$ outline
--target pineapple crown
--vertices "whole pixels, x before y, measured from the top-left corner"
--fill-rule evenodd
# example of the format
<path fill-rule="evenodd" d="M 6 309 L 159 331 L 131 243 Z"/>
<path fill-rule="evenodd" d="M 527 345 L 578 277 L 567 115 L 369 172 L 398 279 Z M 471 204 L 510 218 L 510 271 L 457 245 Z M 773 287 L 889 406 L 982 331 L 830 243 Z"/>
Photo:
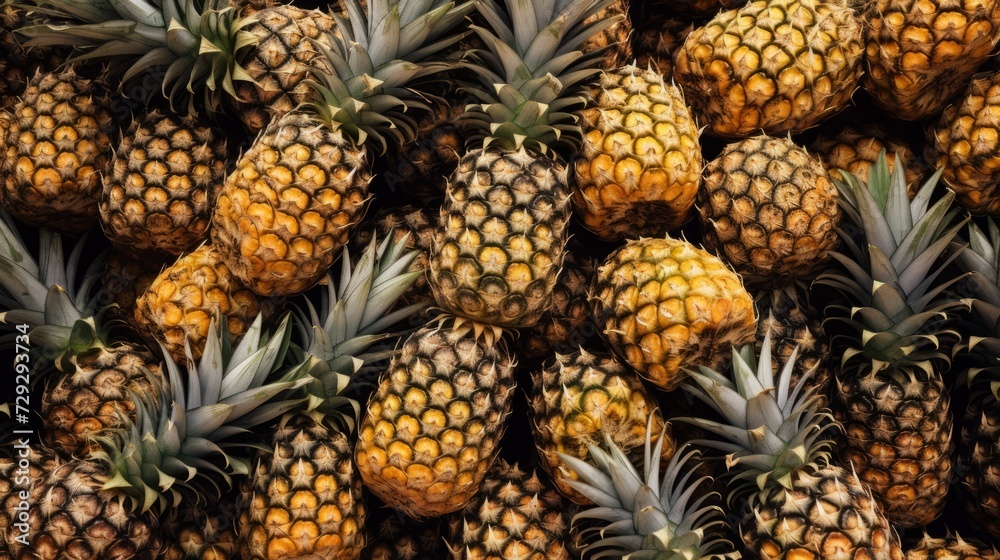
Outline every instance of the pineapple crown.
<path fill-rule="evenodd" d="M 824 433 L 835 424 L 827 411 L 819 409 L 820 397 L 813 387 L 803 389 L 818 367 L 812 368 L 804 374 L 798 384 L 792 389 L 791 381 L 799 348 L 795 348 L 779 372 L 776 384 L 771 362 L 771 340 L 769 332 L 765 337 L 758 358 L 752 344 L 732 349 L 731 378 L 704 366 L 688 371 L 689 379 L 682 387 L 714 410 L 725 419 L 725 423 L 699 418 L 676 418 L 722 436 L 728 441 L 702 440 L 697 442 L 727 453 L 727 466 L 739 468 L 733 480 L 742 482 L 737 493 L 752 491 L 753 487 L 762 490 L 775 483 L 791 489 L 791 475 L 796 471 L 827 460 L 832 441 Z"/>
<path fill-rule="evenodd" d="M 993 218 L 987 220 L 987 233 L 971 220 L 968 225 L 968 244 L 953 243 L 953 248 L 959 252 L 957 262 L 960 268 L 970 274 L 967 278 L 967 286 L 972 294 L 970 312 L 963 320 L 962 329 L 967 335 L 965 341 L 956 347 L 956 353 L 965 353 L 973 365 L 966 370 L 966 381 L 980 390 L 988 390 L 994 400 L 1000 401 L 1000 284 L 1000 228 Z"/>
<path fill-rule="evenodd" d="M 341 272 L 339 282 L 328 272 L 327 290 L 322 293 L 319 310 L 306 298 L 304 309 L 295 307 L 296 325 L 302 346 L 292 345 L 289 350 L 297 364 L 291 376 L 307 375 L 314 380 L 305 387 L 309 396 L 308 409 L 342 424 L 342 428 L 352 431 L 360 410 L 358 402 L 342 395 L 352 376 L 364 363 L 385 358 L 390 352 L 364 352 L 374 344 L 398 336 L 385 330 L 427 307 L 430 301 L 420 302 L 389 312 L 399 298 L 424 271 L 407 271 L 420 252 L 406 249 L 408 235 L 395 242 L 391 232 L 380 244 L 374 237 L 352 269 L 349 251 L 346 246 L 341 257 Z M 346 407 L 351 413 L 342 412 Z"/>
<path fill-rule="evenodd" d="M 65 255 L 62 236 L 58 233 L 44 228 L 39 229 L 39 259 L 32 257 L 9 214 L 0 208 L 0 289 L 0 306 L 8 310 L 0 314 L 0 324 L 29 324 L 32 346 L 55 353 L 55 366 L 63 372 L 72 367 L 70 361 L 76 354 L 107 345 L 109 322 L 103 320 L 105 309 L 99 309 L 99 297 L 91 297 L 92 289 L 99 278 L 99 268 L 103 259 L 95 259 L 84 273 L 80 286 L 76 282 L 86 236 L 80 237 L 67 259 Z"/>
<path fill-rule="evenodd" d="M 711 484 L 711 477 L 706 476 L 691 480 L 695 472 L 688 463 L 699 455 L 696 450 L 680 451 L 674 455 L 660 481 L 660 455 L 665 433 L 661 433 L 654 448 L 651 444 L 652 421 L 647 424 L 647 434 L 644 450 L 644 471 L 641 477 L 622 449 L 617 446 L 607 433 L 604 437 L 606 450 L 589 444 L 590 457 L 594 464 L 560 453 L 560 458 L 579 475 L 579 480 L 566 480 L 569 485 L 597 505 L 574 516 L 573 523 L 595 521 L 598 525 L 583 529 L 580 536 L 583 541 L 591 541 L 583 551 L 587 554 L 597 552 L 594 557 L 622 557 L 632 560 L 648 559 L 681 560 L 739 558 L 740 554 L 734 551 L 732 543 L 724 538 L 725 521 L 722 508 L 706 503 L 718 497 L 715 493 L 706 493 L 694 500 L 694 495 L 702 484 Z"/>
<path fill-rule="evenodd" d="M 832 254 L 846 271 L 821 274 L 815 282 L 836 288 L 849 303 L 829 306 L 826 311 L 832 320 L 841 322 L 854 332 L 842 357 L 842 366 L 854 359 L 868 360 L 874 372 L 889 368 L 908 370 L 911 374 L 918 369 L 931 376 L 934 361 L 949 361 L 948 355 L 940 349 L 946 340 L 959 337 L 957 332 L 945 327 L 956 318 L 956 310 L 969 307 L 969 301 L 950 298 L 944 291 L 964 276 L 939 278 L 961 251 L 955 251 L 936 264 L 969 216 L 956 220 L 961 210 L 953 207 L 955 192 L 948 190 L 932 207 L 929 203 L 943 169 L 939 170 L 921 186 L 912 202 L 908 198 L 902 157 L 898 155 L 891 173 L 883 150 L 869 170 L 868 187 L 853 173 L 841 170 L 844 181 L 834 180 L 841 193 L 840 202 L 851 222 L 859 229 L 860 242 L 842 230 L 841 237 L 848 252 Z"/>
<path fill-rule="evenodd" d="M 69 62 L 105 59 L 124 61 L 128 67 L 121 78 L 124 83 L 155 66 L 167 66 L 161 89 L 172 105 L 186 98 L 189 112 L 195 111 L 196 100 L 211 113 L 220 112 L 225 95 L 236 97 L 234 82 L 254 80 L 236 61 L 236 53 L 254 43 L 254 37 L 244 29 L 254 21 L 253 17 L 241 19 L 228 0 L 28 0 L 22 7 L 68 20 L 65 24 L 45 23 L 21 28 L 16 31 L 27 38 L 24 46 L 74 46 L 78 52 Z"/>
<path fill-rule="evenodd" d="M 470 27 L 487 46 L 487 50 L 472 51 L 470 59 L 461 65 L 476 75 L 482 85 L 465 89 L 481 100 L 482 104 L 470 104 L 465 115 L 470 145 L 481 143 L 484 149 L 494 145 L 510 150 L 523 147 L 545 154 L 558 144 L 572 148 L 579 145 L 582 135 L 573 111 L 586 106 L 586 97 L 580 93 L 586 80 L 597 73 L 604 48 L 585 53 L 577 49 L 588 39 L 618 22 L 624 16 L 616 16 L 584 24 L 585 20 L 610 4 L 614 0 L 506 0 L 508 17 L 492 0 L 478 0 L 476 6 L 489 25 L 490 29 L 475 25 Z"/>
<path fill-rule="evenodd" d="M 123 427 L 91 436 L 98 446 L 91 457 L 108 465 L 110 475 L 103 488 L 120 490 L 131 499 L 136 510 L 146 511 L 153 507 L 175 507 L 184 501 L 200 499 L 211 492 L 221 496 L 221 483 L 230 487 L 232 475 L 243 475 L 249 473 L 250 457 L 244 454 L 251 448 L 264 448 L 260 443 L 248 444 L 245 438 L 236 438 L 302 404 L 303 398 L 280 398 L 309 383 L 311 378 L 301 375 L 269 383 L 268 379 L 282 366 L 290 337 L 290 321 L 287 315 L 273 331 L 265 332 L 259 315 L 238 344 L 232 347 L 228 330 L 211 322 L 203 354 L 198 361 L 193 360 L 190 344 L 186 345 L 187 361 L 186 384 L 178 365 L 164 348 L 167 374 L 157 403 L 147 395 L 134 395 L 137 417 L 133 424 L 122 411 Z"/>
<path fill-rule="evenodd" d="M 320 115 L 328 126 L 344 131 L 359 144 L 374 142 L 384 154 L 388 146 L 385 136 L 390 135 L 399 143 L 411 142 L 416 136 L 418 126 L 416 120 L 406 114 L 408 108 L 431 110 L 407 84 L 417 79 L 450 68 L 446 63 L 433 61 L 420 63 L 461 39 L 462 34 L 445 35 L 474 8 L 471 0 L 458 5 L 454 1 L 434 0 L 370 0 L 367 15 L 355 0 L 344 0 L 349 18 L 334 14 L 335 32 L 328 33 L 329 48 L 318 42 L 313 42 L 325 59 L 329 71 L 316 71 L 316 80 L 306 80 L 316 91 L 315 98 L 306 105 Z"/>

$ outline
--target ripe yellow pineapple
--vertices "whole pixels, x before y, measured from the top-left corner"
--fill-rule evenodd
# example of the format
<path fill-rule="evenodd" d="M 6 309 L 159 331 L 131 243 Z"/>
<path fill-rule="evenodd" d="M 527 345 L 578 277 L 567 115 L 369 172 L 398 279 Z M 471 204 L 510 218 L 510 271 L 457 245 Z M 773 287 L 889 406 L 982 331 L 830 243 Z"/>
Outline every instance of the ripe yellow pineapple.
<path fill-rule="evenodd" d="M 501 459 L 496 463 L 488 474 L 480 492 L 462 511 L 450 520 L 450 549 L 454 558 L 465 560 L 569 560 L 573 557 L 567 544 L 570 526 L 570 517 L 562 497 L 542 480 L 534 470 L 527 474 L 517 463 L 511 464 Z"/>
<path fill-rule="evenodd" d="M 175 256 L 192 248 L 208 236 L 212 207 L 225 176 L 227 159 L 226 140 L 221 131 L 199 122 L 192 116 L 177 116 L 151 109 L 135 119 L 124 133 L 112 159 L 110 172 L 105 176 L 100 207 L 101 221 L 105 234 L 116 248 L 134 255 L 145 255 L 151 252 Z"/>
<path fill-rule="evenodd" d="M 867 29 L 865 53 L 868 70 L 863 81 L 864 87 L 878 105 L 890 115 L 906 120 L 921 120 L 935 115 L 964 90 L 976 69 L 990 57 L 1000 38 L 1000 0 L 874 0 L 868 3 L 862 13 Z"/>
<path fill-rule="evenodd" d="M 740 8 L 724 11 L 688 35 L 676 56 L 674 78 L 698 116 L 698 122 L 717 136 L 739 138 L 762 132 L 775 136 L 789 132 L 800 132 L 822 121 L 846 106 L 857 86 L 862 73 L 863 26 L 858 14 L 841 0 L 755 0 Z"/>
<path fill-rule="evenodd" d="M 240 283 L 231 273 L 225 264 L 220 253 L 212 245 L 204 244 L 194 250 L 181 256 L 171 265 L 162 270 L 136 302 L 134 318 L 137 329 L 153 344 L 163 344 L 175 359 L 182 360 L 185 355 L 185 344 L 189 344 L 195 359 L 200 358 L 212 320 L 225 320 L 228 331 L 234 339 L 239 339 L 247 330 L 254 317 L 263 310 L 267 314 L 272 306 Z"/>
<path fill-rule="evenodd" d="M 743 285 L 741 277 L 719 258 L 685 241 L 667 237 L 631 240 L 607 257 L 598 270 L 592 300 L 595 317 L 612 350 L 644 377 L 660 388 L 668 391 L 676 389 L 684 379 L 683 368 L 705 365 L 718 368 L 726 358 L 725 348 L 754 341 L 757 324 L 753 300 Z"/>
<path fill-rule="evenodd" d="M 604 240 L 618 240 L 624 237 L 659 236 L 682 225 L 688 218 L 701 182 L 702 160 L 698 126 L 678 89 L 655 72 L 626 65 L 611 72 L 602 72 L 592 96 L 594 105 L 580 113 L 584 138 L 582 147 L 574 165 L 575 187 L 573 198 L 575 214 L 586 228 Z"/>
<path fill-rule="evenodd" d="M 730 263 L 751 287 L 780 286 L 799 279 L 807 279 L 817 274 L 828 261 L 831 252 L 840 246 L 840 238 L 837 229 L 841 225 L 842 214 L 838 204 L 839 194 L 821 162 L 789 139 L 755 136 L 726 146 L 720 155 L 706 165 L 704 186 L 698 193 L 697 205 L 706 248 Z"/>
<path fill-rule="evenodd" d="M 351 19 L 339 21 L 335 30 L 325 35 L 330 47 L 317 46 L 327 69 L 317 74 L 309 101 L 273 120 L 249 148 L 225 182 L 213 215 L 212 239 L 232 273 L 254 291 L 263 296 L 292 295 L 306 290 L 322 279 L 361 218 L 369 195 L 371 148 L 384 155 L 390 144 L 397 145 L 413 139 L 416 125 L 404 111 L 427 109 L 416 91 L 406 87 L 407 81 L 445 68 L 439 64 L 420 65 L 420 61 L 456 41 L 459 37 L 441 38 L 471 10 L 473 5 L 436 2 L 435 7 L 409 8 L 407 2 L 385 2 L 369 19 L 355 3 L 345 2 Z M 363 49 L 362 63 L 355 63 L 356 48 Z M 378 15 L 392 12 L 397 15 L 383 21 Z"/>
<path fill-rule="evenodd" d="M 12 107 L 4 135 L 0 140 L 0 169 L 3 206 L 17 219 L 32 226 L 49 228 L 63 232 L 81 232 L 96 226 L 102 174 L 108 173 L 113 147 L 112 136 L 114 127 L 109 110 L 110 102 L 107 93 L 99 83 L 80 77 L 71 67 L 64 70 L 35 74 L 19 102 Z"/>
<path fill-rule="evenodd" d="M 1000 182 L 1000 122 L 1000 71 L 978 76 L 972 81 L 963 95 L 943 111 L 937 123 L 930 132 L 931 136 L 925 148 L 925 158 L 935 166 L 944 168 L 942 179 L 957 195 L 957 201 L 974 214 L 1000 215 L 1000 194 L 997 189 Z"/>
<path fill-rule="evenodd" d="M 669 425 L 665 424 L 653 398 L 635 375 L 610 355 L 582 350 L 567 355 L 557 354 L 554 360 L 541 370 L 533 373 L 530 397 L 534 443 L 540 458 L 540 465 L 562 495 L 578 504 L 589 504 L 590 500 L 574 489 L 567 481 L 579 479 L 577 473 L 566 466 L 559 454 L 565 454 L 593 464 L 593 460 L 589 455 L 589 446 L 602 443 L 606 435 L 636 464 L 640 464 L 644 442 L 649 439 L 655 443 L 662 437 L 664 441 L 658 445 L 662 460 L 669 461 L 676 447 Z"/>
<path fill-rule="evenodd" d="M 499 450 L 498 445 L 513 398 L 515 360 L 510 355 L 501 333 L 461 318 L 444 315 L 410 335 L 394 355 L 367 407 L 367 412 L 358 429 L 358 440 L 355 446 L 355 461 L 366 486 L 386 504 L 417 519 L 439 516 L 459 510 L 476 494 Z"/>

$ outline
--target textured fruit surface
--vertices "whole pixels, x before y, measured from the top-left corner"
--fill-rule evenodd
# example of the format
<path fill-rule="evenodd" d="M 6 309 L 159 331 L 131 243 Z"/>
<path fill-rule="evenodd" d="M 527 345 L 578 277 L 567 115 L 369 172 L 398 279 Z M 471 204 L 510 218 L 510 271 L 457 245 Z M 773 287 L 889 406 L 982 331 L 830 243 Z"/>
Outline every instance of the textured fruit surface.
<path fill-rule="evenodd" d="M 233 275 L 261 296 L 295 295 L 309 288 L 321 280 L 346 243 L 352 229 L 361 220 L 370 180 L 365 149 L 356 147 L 340 130 L 331 130 L 306 112 L 294 111 L 274 120 L 238 162 L 236 170 L 227 178 L 218 199 L 213 219 L 212 239 Z"/>
<path fill-rule="evenodd" d="M 4 206 L 14 217 L 32 226 L 49 228 L 64 232 L 80 232 L 92 228 L 98 221 L 98 202 L 101 191 L 101 175 L 108 172 L 113 149 L 112 142 L 113 125 L 106 92 L 96 82 L 79 77 L 71 68 L 59 72 L 35 74 L 19 102 L 12 107 L 1 146 L 5 157 L 0 162 Z"/>
<path fill-rule="evenodd" d="M 783 285 L 795 280 L 805 280 L 819 272 L 826 263 L 830 252 L 840 246 L 840 238 L 837 229 L 842 221 L 842 212 L 838 204 L 839 194 L 821 162 L 788 139 L 756 136 L 727 146 L 720 156 L 706 165 L 704 188 L 698 192 L 697 204 L 706 248 L 717 253 L 730 263 L 750 286 Z"/>
<path fill-rule="evenodd" d="M 643 376 L 662 389 L 673 390 L 683 381 L 685 368 L 701 365 L 719 367 L 731 346 L 753 342 L 756 330 L 754 303 L 738 275 L 717 257 L 687 242 L 667 237 L 663 239 L 643 239 L 630 241 L 609 256 L 599 268 L 592 302 L 596 318 L 612 349 Z"/>
<path fill-rule="evenodd" d="M 515 365 L 502 338 L 493 341 L 479 335 L 469 322 L 434 322 L 412 333 L 394 355 L 367 407 L 367 412 L 358 429 L 358 441 L 355 447 L 355 461 L 366 486 L 388 505 L 418 519 L 443 515 L 461 509 L 478 491 L 488 468 L 493 464 L 511 405 Z"/>
<path fill-rule="evenodd" d="M 721 12 L 704 25 L 690 32 L 676 56 L 674 77 L 688 101 L 698 114 L 698 121 L 714 134 L 725 137 L 743 137 L 763 131 L 771 135 L 802 131 L 828 117 L 845 106 L 856 88 L 863 70 L 863 26 L 856 12 L 837 1 L 809 0 L 756 0 L 740 8 Z"/>
<path fill-rule="evenodd" d="M 597 87 L 593 93 L 595 105 L 581 112 L 584 141 L 574 166 L 576 187 L 573 197 L 575 214 L 588 229 L 603 239 L 610 240 L 640 236 L 659 236 L 678 227 L 687 220 L 701 181 L 702 161 L 698 127 L 679 90 L 657 73 L 627 65 L 615 71 L 602 73 Z"/>
<path fill-rule="evenodd" d="M 547 158 L 536 157 L 523 148 L 513 151 L 492 149 L 471 151 L 462 157 L 448 187 L 431 253 L 429 278 L 437 303 L 454 314 L 500 327 L 526 327 L 536 324 L 552 304 L 552 294 L 563 260 L 571 209 L 566 167 Z"/>

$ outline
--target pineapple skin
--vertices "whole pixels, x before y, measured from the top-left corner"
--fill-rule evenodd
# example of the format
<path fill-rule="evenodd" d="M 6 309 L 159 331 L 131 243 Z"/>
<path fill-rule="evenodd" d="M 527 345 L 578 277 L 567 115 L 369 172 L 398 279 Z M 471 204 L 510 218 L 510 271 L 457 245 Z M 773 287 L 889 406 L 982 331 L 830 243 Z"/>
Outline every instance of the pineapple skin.
<path fill-rule="evenodd" d="M 151 258 L 136 259 L 136 257 L 121 251 L 114 250 L 105 262 L 100 281 L 102 288 L 100 293 L 101 305 L 112 304 L 116 306 L 109 311 L 119 316 L 130 323 L 134 323 L 134 316 L 137 300 L 148 288 L 163 269 L 175 260 L 171 258 L 168 263 L 165 259 Z"/>
<path fill-rule="evenodd" d="M 589 295 L 591 280 L 595 276 L 597 261 L 585 253 L 585 247 L 571 239 L 565 259 L 563 267 L 552 293 L 552 308 L 546 312 L 535 326 L 521 330 L 518 340 L 519 354 L 522 365 L 540 363 L 553 356 L 554 352 L 570 352 L 585 341 L 594 329 L 584 330 L 584 324 L 592 317 Z"/>
<path fill-rule="evenodd" d="M 656 403 L 638 378 L 611 355 L 599 352 L 592 353 L 582 350 L 568 355 L 556 355 L 554 361 L 532 375 L 532 385 L 529 400 L 532 418 L 531 428 L 541 467 L 564 497 L 580 505 L 590 505 L 590 500 L 567 484 L 565 480 L 579 480 L 579 475 L 558 457 L 559 452 L 587 461 L 590 456 L 588 445 L 602 446 L 605 433 L 636 464 L 642 464 L 648 427 L 650 441 L 655 445 L 662 433 L 664 437 L 660 455 L 662 464 L 668 463 L 677 447 L 668 423 L 666 426 Z"/>
<path fill-rule="evenodd" d="M 920 527 L 928 524 L 943 512 L 953 468 L 952 459 L 954 447 L 952 436 L 953 421 L 948 390 L 939 374 L 924 382 L 902 372 L 882 371 L 857 375 L 838 375 L 835 390 L 834 416 L 844 427 L 843 443 L 839 450 L 841 463 L 846 467 L 851 464 L 860 480 L 869 487 L 885 515 L 892 523 L 905 527 Z"/>
<path fill-rule="evenodd" d="M 368 186 L 371 180 L 366 149 L 357 146 L 339 130 L 330 130 L 308 113 L 295 111 L 274 120 L 238 162 L 236 169 L 226 180 L 215 207 L 211 237 L 232 274 L 253 291 L 265 297 L 296 294 L 306 290 L 321 280 L 348 240 L 349 235 L 361 218 L 368 198 Z"/>
<path fill-rule="evenodd" d="M 224 501 L 207 506 L 201 505 L 170 509 L 162 520 L 164 547 L 162 553 L 163 560 L 228 560 L 238 558 L 237 538 L 231 502 Z"/>
<path fill-rule="evenodd" d="M 610 241 L 639 236 L 659 236 L 682 225 L 688 218 L 701 182 L 702 160 L 698 126 L 679 89 L 665 82 L 661 75 L 632 65 L 601 73 L 598 85 L 592 93 L 595 105 L 580 112 L 584 138 L 582 147 L 573 167 L 576 187 L 573 195 L 574 211 L 585 227 L 602 239 Z"/>
<path fill-rule="evenodd" d="M 95 349 L 70 358 L 72 370 L 61 376 L 43 392 L 41 401 L 42 441 L 49 448 L 68 456 L 85 457 L 91 448 L 88 436 L 106 429 L 126 427 L 122 413 L 134 421 L 136 416 L 135 403 L 129 392 L 153 396 L 160 394 L 161 370 L 158 359 L 146 349 L 129 343 L 120 343 L 113 346 Z"/>
<path fill-rule="evenodd" d="M 254 47 L 239 51 L 236 61 L 247 73 L 253 81 L 239 81 L 233 84 L 238 101 L 230 102 L 235 113 L 252 135 L 262 131 L 276 118 L 290 111 L 302 102 L 308 101 L 312 90 L 305 81 L 312 78 L 313 68 L 324 69 L 323 56 L 315 46 L 313 40 L 330 49 L 327 34 L 335 31 L 334 19 L 322 10 L 308 10 L 285 4 L 268 6 L 257 2 L 260 7 L 252 6 L 253 21 L 244 28 Z"/>
<path fill-rule="evenodd" d="M 158 275 L 137 301 L 134 316 L 136 327 L 153 346 L 161 342 L 178 363 L 186 363 L 185 340 L 189 339 L 193 358 L 198 360 L 202 353 L 212 319 L 226 316 L 228 329 L 235 343 L 243 335 L 261 310 L 268 312 L 272 306 L 240 283 L 232 274 L 213 245 L 203 245 L 180 257 Z"/>
<path fill-rule="evenodd" d="M 997 474 L 1000 470 L 1000 404 L 991 396 L 973 394 L 966 408 L 963 420 L 957 459 L 962 474 L 962 502 L 971 519 L 975 519 L 978 527 L 992 540 L 1000 540 L 1000 478 Z"/>
<path fill-rule="evenodd" d="M 552 293 L 564 260 L 571 211 L 568 170 L 564 165 L 546 157 L 536 157 L 523 148 L 514 151 L 492 148 L 471 151 L 461 158 L 455 173 L 449 182 L 430 256 L 429 282 L 438 305 L 456 315 L 500 327 L 520 328 L 534 326 L 552 306 Z"/>
<path fill-rule="evenodd" d="M 556 491 L 544 484 L 535 471 L 527 473 L 516 464 L 510 464 L 501 459 L 494 466 L 484 481 L 481 492 L 458 514 L 449 519 L 452 557 L 464 560 L 503 560 L 515 558 L 525 560 L 569 560 L 573 558 L 567 543 L 570 527 L 570 516 L 561 496 Z"/>
<path fill-rule="evenodd" d="M 214 203 L 225 177 L 227 160 L 226 140 L 221 131 L 202 124 L 190 116 L 180 117 L 151 110 L 132 122 L 124 134 L 111 162 L 111 173 L 105 178 L 100 205 L 101 221 L 105 234 L 116 248 L 136 255 L 152 252 L 176 256 L 192 248 L 207 237 Z"/>
<path fill-rule="evenodd" d="M 917 0 L 875 0 L 868 3 L 862 15 L 868 28 L 865 52 L 868 70 L 863 81 L 864 88 L 884 111 L 897 118 L 914 121 L 934 116 L 964 90 L 976 69 L 989 58 L 1000 38 L 1000 0 L 935 0 L 928 2 Z"/>
<path fill-rule="evenodd" d="M 879 154 L 884 150 L 890 170 L 895 167 L 897 157 L 902 157 L 908 194 L 911 200 L 916 196 L 916 192 L 925 178 L 925 170 L 912 148 L 901 139 L 890 134 L 886 128 L 879 123 L 851 123 L 827 130 L 822 130 L 809 145 L 810 151 L 818 155 L 823 162 L 831 178 L 843 180 L 840 170 L 842 169 L 854 174 L 866 185 L 870 168 L 874 165 Z"/>
<path fill-rule="evenodd" d="M 309 557 L 348 560 L 357 558 L 365 544 L 366 505 L 362 495 L 362 485 L 352 462 L 352 451 L 346 435 L 308 414 L 285 414 L 276 428 L 270 452 L 259 458 L 240 495 L 239 541 L 242 558 L 247 560 Z"/>
<path fill-rule="evenodd" d="M 439 320 L 412 333 L 394 355 L 367 407 L 367 411 L 358 429 L 358 440 L 355 446 L 355 462 L 366 487 L 388 505 L 415 519 L 441 516 L 461 509 L 476 493 L 499 450 L 499 441 L 512 405 L 515 363 L 501 337 L 491 341 L 467 323 Z"/>
<path fill-rule="evenodd" d="M 844 219 L 838 203 L 840 195 L 820 161 L 786 138 L 774 138 L 762 135 L 729 144 L 720 155 L 706 165 L 704 187 L 698 192 L 697 207 L 706 248 L 728 261 L 749 285 L 756 287 L 784 285 L 796 280 L 809 278 L 821 271 L 829 259 L 829 254 L 841 245 L 837 229 Z"/>
<path fill-rule="evenodd" d="M 956 199 L 974 215 L 1000 215 L 1000 191 L 997 187 L 1000 183 L 1000 138 L 991 132 L 1000 128 L 1000 113 L 997 109 L 1000 104 L 1000 73 L 990 73 L 972 80 L 963 96 L 943 111 L 937 123 L 930 132 L 931 137 L 925 148 L 925 158 L 934 167 L 945 167 L 941 179 L 957 194 Z"/>
<path fill-rule="evenodd" d="M 29 469 L 32 482 L 28 501 L 32 506 L 29 513 L 29 545 L 25 546 L 14 539 L 19 533 L 8 517 L 20 501 L 17 493 L 0 492 L 4 500 L 0 509 L 1 534 L 11 560 L 155 560 L 162 546 L 159 518 L 151 513 L 133 513 L 125 496 L 115 489 L 104 490 L 102 477 L 106 475 L 100 465 L 92 461 L 79 459 L 67 460 L 58 459 L 45 449 L 32 449 Z M 14 488 L 19 492 L 23 487 L 16 483 L 16 462 L 0 460 L 0 489 Z"/>
<path fill-rule="evenodd" d="M 944 538 L 934 538 L 925 533 L 918 545 L 906 552 L 905 560 L 997 560 L 1000 556 L 994 547 L 974 539 L 967 540 L 957 535 Z"/>
<path fill-rule="evenodd" d="M 697 113 L 699 122 L 715 135 L 727 138 L 739 138 L 762 132 L 773 136 L 803 131 L 837 112 L 849 102 L 863 71 L 863 26 L 858 14 L 838 1 L 810 0 L 756 0 L 740 8 L 721 12 L 703 26 L 696 28 L 688 35 L 675 57 L 674 78 Z"/>
<path fill-rule="evenodd" d="M 3 195 L 0 199 L 9 213 L 22 222 L 35 227 L 45 227 L 65 233 L 84 232 L 98 223 L 98 202 L 101 190 L 101 175 L 108 172 L 113 149 L 112 138 L 114 127 L 109 109 L 110 101 L 102 87 L 94 81 L 82 78 L 70 68 L 60 71 L 35 74 L 19 102 L 11 110 L 2 149 L 5 156 L 0 163 Z"/>
<path fill-rule="evenodd" d="M 666 237 L 662 239 L 647 238 L 630 241 L 610 255 L 598 269 L 592 300 L 594 315 L 611 349 L 642 376 L 665 391 L 677 389 L 685 377 L 684 368 L 702 365 L 718 368 L 726 358 L 727 350 L 732 346 L 753 342 L 757 326 L 754 303 L 738 275 L 717 257 L 687 242 Z"/>
<path fill-rule="evenodd" d="M 873 560 L 900 560 L 904 557 L 899 540 L 864 484 L 841 467 L 819 463 L 811 469 L 800 469 L 790 474 L 789 487 L 778 484 L 771 485 L 758 495 L 751 516 L 743 520 L 740 526 L 744 542 L 749 549 L 759 554 L 762 560 L 802 558 L 828 559 L 839 558 L 867 558 Z"/>

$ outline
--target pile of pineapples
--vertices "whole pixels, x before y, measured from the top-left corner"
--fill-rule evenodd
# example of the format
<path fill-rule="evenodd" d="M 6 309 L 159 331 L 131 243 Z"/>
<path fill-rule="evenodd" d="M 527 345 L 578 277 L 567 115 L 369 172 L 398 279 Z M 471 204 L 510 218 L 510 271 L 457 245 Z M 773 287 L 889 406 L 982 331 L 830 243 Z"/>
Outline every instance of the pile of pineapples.
<path fill-rule="evenodd" d="M 0 559 L 182 559 L 841 559 L 1000 558 L 1000 311 L 1000 103 L 1000 0 L 409 0 L 1 0 L 0 13 L 0 363 L 9 365 L 0 424 Z"/>

